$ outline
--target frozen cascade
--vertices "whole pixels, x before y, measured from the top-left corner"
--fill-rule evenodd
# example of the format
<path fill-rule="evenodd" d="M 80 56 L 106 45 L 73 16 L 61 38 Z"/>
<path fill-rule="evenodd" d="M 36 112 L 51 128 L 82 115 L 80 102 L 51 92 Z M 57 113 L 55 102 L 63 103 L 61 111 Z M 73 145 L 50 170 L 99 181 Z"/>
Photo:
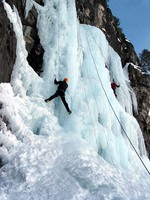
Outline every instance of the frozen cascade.
<path fill-rule="evenodd" d="M 129 199 L 136 200 L 150 200 L 150 180 L 148 175 L 129 142 L 117 119 L 118 118 L 131 141 L 146 166 L 150 171 L 150 164 L 147 157 L 142 134 L 139 126 L 132 114 L 132 104 L 136 104 L 131 93 L 130 83 L 126 72 L 123 71 L 120 58 L 116 52 L 110 47 L 102 31 L 94 27 L 80 24 L 77 19 L 74 0 L 45 0 L 44 7 L 38 5 L 33 1 L 27 1 L 27 13 L 34 4 L 38 12 L 38 30 L 42 45 L 45 51 L 44 55 L 43 72 L 40 78 L 29 65 L 26 59 L 27 53 L 23 36 L 21 22 L 16 8 L 12 9 L 5 1 L 3 1 L 8 17 L 13 25 L 17 40 L 16 59 L 12 76 L 11 83 L 0 83 L 0 103 L 3 107 L 0 111 L 3 120 L 0 121 L 0 138 L 1 136 L 0 155 L 4 164 L 0 171 L 0 200 L 38 200 L 55 200 L 71 200 L 76 199 L 95 200 L 99 199 L 114 200 L 125 200 Z M 69 78 L 69 87 L 66 94 L 67 101 L 72 111 L 72 115 L 68 115 L 60 99 L 56 99 L 47 104 L 43 101 L 54 93 L 56 88 L 53 82 L 55 73 L 58 79 Z M 111 88 L 111 82 L 114 78 L 120 86 L 117 90 L 117 99 Z M 114 115 L 112 108 L 116 111 Z M 6 123 L 9 124 L 7 129 Z"/>

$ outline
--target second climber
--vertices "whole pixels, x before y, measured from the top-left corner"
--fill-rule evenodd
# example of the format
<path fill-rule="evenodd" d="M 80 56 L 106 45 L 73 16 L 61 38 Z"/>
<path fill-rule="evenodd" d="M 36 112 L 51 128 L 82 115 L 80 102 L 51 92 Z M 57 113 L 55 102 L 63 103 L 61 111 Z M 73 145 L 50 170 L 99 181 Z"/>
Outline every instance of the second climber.
<path fill-rule="evenodd" d="M 118 85 L 113 81 L 111 84 L 111 88 L 112 88 L 116 97 L 117 97 L 116 92 L 116 88 L 121 86 L 119 85 Z"/>

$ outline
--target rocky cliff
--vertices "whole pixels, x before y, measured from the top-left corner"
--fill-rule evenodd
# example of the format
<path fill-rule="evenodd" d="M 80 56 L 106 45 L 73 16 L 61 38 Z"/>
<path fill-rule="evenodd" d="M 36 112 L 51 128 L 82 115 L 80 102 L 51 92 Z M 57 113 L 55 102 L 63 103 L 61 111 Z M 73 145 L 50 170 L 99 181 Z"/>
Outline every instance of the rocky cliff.
<path fill-rule="evenodd" d="M 80 23 L 89 24 L 97 27 L 101 29 L 104 33 L 109 43 L 113 48 L 119 55 L 121 58 L 123 66 L 128 62 L 131 62 L 137 65 L 139 64 L 139 60 L 134 50 L 133 46 L 128 39 L 127 39 L 119 26 L 119 19 L 113 16 L 112 13 L 107 4 L 107 0 L 76 0 L 77 13 Z"/>
<path fill-rule="evenodd" d="M 135 68 L 131 63 L 129 66 L 129 76 L 131 81 L 131 85 L 135 92 L 138 104 L 138 113 L 135 113 L 135 117 L 136 117 L 139 123 L 144 135 L 145 143 L 148 153 L 150 159 L 150 110 L 149 112 L 150 106 L 150 75 L 141 70 L 141 68 Z"/>
<path fill-rule="evenodd" d="M 119 19 L 113 16 L 111 11 L 108 6 L 107 0 L 76 0 L 77 15 L 80 23 L 89 24 L 97 27 L 101 29 L 104 33 L 109 43 L 119 55 L 121 59 L 123 67 L 127 63 L 132 63 L 139 66 L 139 60 L 134 50 L 133 46 L 128 39 L 127 39 L 119 26 Z M 149 128 L 150 120 L 148 115 L 150 104 L 150 94 L 149 90 L 150 76 L 141 72 L 141 70 L 137 70 L 130 64 L 129 69 L 131 84 L 137 96 L 138 106 L 138 116 L 136 113 L 135 115 L 143 131 L 148 152 L 150 153 L 150 126 Z M 0 82 L 9 82 L 10 80 L 13 67 L 15 60 L 16 39 L 13 30 L 12 26 L 8 19 L 5 11 L 3 7 L 3 3 L 1 1 L 0 6 L 0 55 L 0 61 L 1 59 L 0 68 Z M 36 27 L 37 19 L 37 13 L 34 6 L 25 19 L 25 8 L 26 0 L 7 0 L 7 3 L 12 6 L 14 5 L 18 10 L 22 22 L 23 28 L 24 38 L 26 42 L 26 47 L 29 53 L 35 41 L 39 41 L 38 35 L 38 31 Z M 44 5 L 43 0 L 35 0 L 35 2 L 41 5 Z"/>
<path fill-rule="evenodd" d="M 16 42 L 15 35 L 13 31 L 12 25 L 10 23 L 8 19 L 5 11 L 3 7 L 3 3 L 1 1 L 0 4 L 0 82 L 8 82 L 10 81 L 12 69 L 15 62 L 15 60 L 16 54 L 15 56 Z"/>
<path fill-rule="evenodd" d="M 0 66 L 0 82 L 10 82 L 10 80 L 16 56 L 15 54 L 16 50 L 16 39 L 15 35 L 13 31 L 13 28 L 10 22 L 7 17 L 6 13 L 4 9 L 2 1 L 0 1 L 0 51 L 0 61 L 1 59 Z M 26 42 L 26 47 L 29 52 L 30 50 L 33 45 L 35 41 L 39 40 L 38 36 L 38 32 L 36 27 L 37 15 L 36 9 L 33 6 L 33 8 L 29 13 L 26 19 L 25 14 L 25 8 L 26 0 L 6 0 L 6 1 L 11 7 L 15 6 L 17 9 L 22 22 L 24 35 L 24 38 Z M 43 4 L 42 0 L 35 0 L 38 4 L 43 5 Z"/>

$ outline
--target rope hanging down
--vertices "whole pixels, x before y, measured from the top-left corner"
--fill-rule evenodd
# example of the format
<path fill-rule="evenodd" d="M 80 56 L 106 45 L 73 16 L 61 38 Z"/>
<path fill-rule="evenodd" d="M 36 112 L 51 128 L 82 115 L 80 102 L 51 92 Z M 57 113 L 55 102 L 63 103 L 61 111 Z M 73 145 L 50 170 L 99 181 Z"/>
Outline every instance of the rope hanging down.
<path fill-rule="evenodd" d="M 89 28 L 88 26 L 88 28 L 90 33 L 94 41 L 102 55 L 104 59 L 107 66 L 109 66 L 109 64 L 108 64 L 106 59 L 104 55 L 103 54 L 103 53 L 100 48 L 98 44 L 97 43 L 96 39 L 94 38 L 93 34 Z M 121 87 L 122 92 L 123 90 L 124 95 L 127 99 L 131 106 L 132 106 L 131 102 L 128 98 L 123 89 Z M 129 92 L 131 92 L 130 90 Z"/>
<path fill-rule="evenodd" d="M 90 79 L 88 69 L 86 68 L 87 75 L 89 82 L 92 93 L 95 101 L 95 103 L 98 113 L 100 113 L 98 105 L 96 98 L 96 97 L 92 88 L 91 82 Z M 118 171 L 113 160 L 109 147 L 108 141 L 106 138 L 107 143 L 108 151 L 109 152 L 112 163 L 116 170 L 117 171 Z M 90 108 L 89 111 L 90 113 Z M 106 137 L 106 136 L 105 135 L 105 137 Z"/>
<path fill-rule="evenodd" d="M 131 141 L 123 127 L 123 126 L 120 121 L 110 101 L 108 97 L 104 87 L 101 80 L 96 64 L 94 59 L 93 56 L 89 43 L 89 41 L 87 35 L 86 36 L 88 45 L 92 59 L 98 76 L 98 78 L 104 93 L 111 108 L 116 118 L 120 125 L 120 126 L 125 134 L 130 144 L 140 160 L 144 167 L 150 176 L 150 173 L 148 169 L 143 161 L 139 155 L 137 151 Z"/>

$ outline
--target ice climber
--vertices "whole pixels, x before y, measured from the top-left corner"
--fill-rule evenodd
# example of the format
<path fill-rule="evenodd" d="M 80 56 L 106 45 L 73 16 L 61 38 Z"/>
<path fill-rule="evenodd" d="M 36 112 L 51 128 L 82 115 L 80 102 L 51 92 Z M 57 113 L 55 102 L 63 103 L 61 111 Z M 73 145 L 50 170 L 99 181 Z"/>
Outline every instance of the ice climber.
<path fill-rule="evenodd" d="M 117 97 L 116 92 L 116 88 L 121 86 L 119 85 L 118 85 L 114 82 L 111 83 L 111 88 L 112 88 L 116 97 Z"/>
<path fill-rule="evenodd" d="M 68 87 L 67 81 L 68 83 L 68 78 L 64 78 L 64 80 L 62 81 L 57 81 L 55 77 L 54 82 L 57 86 L 58 84 L 58 87 L 56 93 L 48 98 L 48 99 L 45 100 L 45 102 L 48 102 L 55 98 L 59 96 L 61 99 L 65 107 L 69 114 L 71 114 L 71 110 L 69 109 L 68 104 L 65 99 L 65 92 Z"/>

